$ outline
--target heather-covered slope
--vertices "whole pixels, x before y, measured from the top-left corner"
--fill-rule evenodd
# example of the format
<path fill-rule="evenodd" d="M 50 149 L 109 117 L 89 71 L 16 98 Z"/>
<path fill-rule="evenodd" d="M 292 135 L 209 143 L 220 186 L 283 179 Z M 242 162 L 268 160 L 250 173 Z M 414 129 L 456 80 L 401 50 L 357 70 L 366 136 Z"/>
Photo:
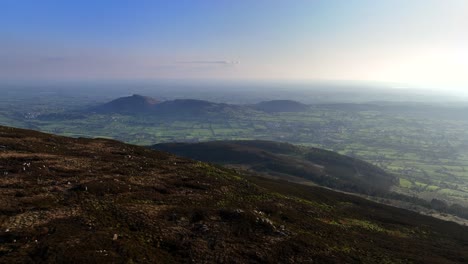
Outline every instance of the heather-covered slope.
<path fill-rule="evenodd" d="M 364 200 L 359 198 L 323 189 L 252 177 L 245 177 L 230 170 L 111 140 L 97 139 L 74 139 L 0 126 L 0 263 L 171 263 L 175 262 L 216 263 L 304 263 L 308 262 L 321 263 L 462 263 L 468 261 L 468 229 L 462 226 Z"/>

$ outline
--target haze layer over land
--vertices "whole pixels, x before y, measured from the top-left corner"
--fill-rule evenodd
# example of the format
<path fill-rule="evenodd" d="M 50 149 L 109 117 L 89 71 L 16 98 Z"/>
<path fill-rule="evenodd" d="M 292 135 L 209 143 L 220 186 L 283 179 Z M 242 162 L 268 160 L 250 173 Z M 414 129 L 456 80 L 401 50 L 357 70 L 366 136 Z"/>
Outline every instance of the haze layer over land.
<path fill-rule="evenodd" d="M 468 59 L 466 26 L 468 22 L 468 2 L 461 0 L 430 0 L 340 1 L 336 0 L 312 1 L 206 1 L 165 2 L 161 1 L 88 1 L 23 0 L 19 1 L 3 1 L 0 10 L 0 58 L 0 80 L 23 80 L 184 79 L 251 80 L 353 80 L 391 82 L 396 87 L 419 87 L 444 91 L 453 90 L 463 91 L 467 84 Z"/>

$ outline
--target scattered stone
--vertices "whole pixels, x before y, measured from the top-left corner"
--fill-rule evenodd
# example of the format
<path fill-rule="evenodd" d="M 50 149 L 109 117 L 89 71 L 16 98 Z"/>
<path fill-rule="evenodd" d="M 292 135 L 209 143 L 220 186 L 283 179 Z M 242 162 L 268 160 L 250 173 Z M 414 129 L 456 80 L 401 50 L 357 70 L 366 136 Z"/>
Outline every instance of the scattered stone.
<path fill-rule="evenodd" d="M 206 232 L 210 230 L 207 225 L 203 225 L 200 230 L 203 232 Z"/>
<path fill-rule="evenodd" d="M 244 213 L 244 210 L 240 209 L 236 209 L 235 212 L 235 213 L 239 214 Z"/>
<path fill-rule="evenodd" d="M 264 213 L 260 211 L 254 210 L 253 211 L 254 213 L 262 216 L 264 215 Z"/>
<path fill-rule="evenodd" d="M 288 236 L 288 234 L 282 231 L 277 231 L 276 234 L 278 234 L 280 236 Z"/>
<path fill-rule="evenodd" d="M 257 217 L 256 219 L 257 223 L 258 223 L 264 226 L 267 226 L 274 230 L 277 228 L 275 227 L 273 222 L 269 219 L 265 217 Z"/>
<path fill-rule="evenodd" d="M 270 225 L 273 225 L 273 223 L 270 219 L 266 218 L 263 218 L 262 221 Z"/>

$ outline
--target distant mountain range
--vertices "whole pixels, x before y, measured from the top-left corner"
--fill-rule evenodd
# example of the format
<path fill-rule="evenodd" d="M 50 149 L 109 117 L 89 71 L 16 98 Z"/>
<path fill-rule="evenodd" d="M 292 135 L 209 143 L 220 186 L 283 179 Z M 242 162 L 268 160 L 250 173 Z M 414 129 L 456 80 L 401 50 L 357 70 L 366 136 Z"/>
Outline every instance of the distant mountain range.
<path fill-rule="evenodd" d="M 376 111 L 395 115 L 400 114 L 404 114 L 417 117 L 430 118 L 434 117 L 461 120 L 466 120 L 466 109 L 445 107 L 427 106 L 419 104 L 413 105 L 405 105 L 385 103 L 377 103 L 357 104 L 347 103 L 325 104 L 309 105 L 291 100 L 274 100 L 261 102 L 256 104 L 244 105 L 240 105 L 212 102 L 204 100 L 190 99 L 180 99 L 163 101 L 150 97 L 135 94 L 131 96 L 117 98 L 109 102 L 84 109 L 71 111 L 43 114 L 39 115 L 37 119 L 51 121 L 56 120 L 79 119 L 85 118 L 91 114 L 118 114 L 134 116 L 142 116 L 149 115 L 162 118 L 209 118 L 213 117 L 220 118 L 228 118 L 232 116 L 236 116 L 249 115 L 252 111 L 269 114 L 288 113 L 286 112 L 295 113 L 310 111 L 316 109 L 322 110 L 359 111 Z"/>
<path fill-rule="evenodd" d="M 165 116 L 199 116 L 209 114 L 225 114 L 231 112 L 254 111 L 262 111 L 271 113 L 284 112 L 293 112 L 306 111 L 308 106 L 299 102 L 287 100 L 278 100 L 262 102 L 254 105 L 236 105 L 221 103 L 216 103 L 202 100 L 188 99 L 179 99 L 167 101 L 160 101 L 153 98 L 140 95 L 133 95 L 128 97 L 121 97 L 110 102 L 87 109 L 87 112 L 91 112 L 103 114 L 115 113 L 122 114 L 138 115 L 143 114 L 155 114 Z"/>

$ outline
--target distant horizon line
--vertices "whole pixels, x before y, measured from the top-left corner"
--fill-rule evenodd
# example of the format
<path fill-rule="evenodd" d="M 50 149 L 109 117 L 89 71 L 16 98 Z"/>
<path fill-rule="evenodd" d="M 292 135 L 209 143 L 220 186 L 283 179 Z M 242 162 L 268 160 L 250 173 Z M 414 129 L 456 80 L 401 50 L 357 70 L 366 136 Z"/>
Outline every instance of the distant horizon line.
<path fill-rule="evenodd" d="M 100 82 L 104 83 L 115 82 L 186 82 L 190 81 L 203 82 L 230 82 L 234 83 L 237 82 L 250 83 L 248 82 L 257 83 L 298 83 L 302 84 L 315 83 L 329 83 L 346 84 L 350 83 L 359 84 L 376 84 L 385 85 L 418 86 L 399 82 L 389 81 L 366 80 L 338 79 L 321 79 L 317 78 L 313 79 L 271 79 L 249 78 L 242 79 L 240 78 L 197 78 L 191 77 L 189 78 L 75 78 L 62 78 L 64 79 L 57 78 L 53 79 L 53 78 L 8 79 L 0 79 L 0 84 L 5 83 L 22 83 L 39 82 L 62 83 L 77 83 Z"/>
<path fill-rule="evenodd" d="M 363 85 L 368 88 L 404 90 L 412 90 L 440 92 L 465 92 L 468 96 L 468 86 L 464 87 L 452 87 L 449 85 L 442 87 L 439 85 L 420 85 L 389 81 L 361 80 L 329 79 L 268 79 L 248 78 L 244 79 L 234 78 L 231 79 L 227 78 L 107 78 L 92 78 L 70 79 L 32 78 L 30 79 L 0 79 L 0 85 L 31 85 L 35 83 L 39 85 L 50 84 L 65 84 L 69 85 L 90 84 L 122 84 L 135 83 L 143 84 L 162 83 L 187 84 L 187 82 L 194 82 L 194 84 L 263 84 L 274 85 L 282 84 L 305 85 L 312 85 L 323 84 L 327 85 L 352 86 Z"/>

